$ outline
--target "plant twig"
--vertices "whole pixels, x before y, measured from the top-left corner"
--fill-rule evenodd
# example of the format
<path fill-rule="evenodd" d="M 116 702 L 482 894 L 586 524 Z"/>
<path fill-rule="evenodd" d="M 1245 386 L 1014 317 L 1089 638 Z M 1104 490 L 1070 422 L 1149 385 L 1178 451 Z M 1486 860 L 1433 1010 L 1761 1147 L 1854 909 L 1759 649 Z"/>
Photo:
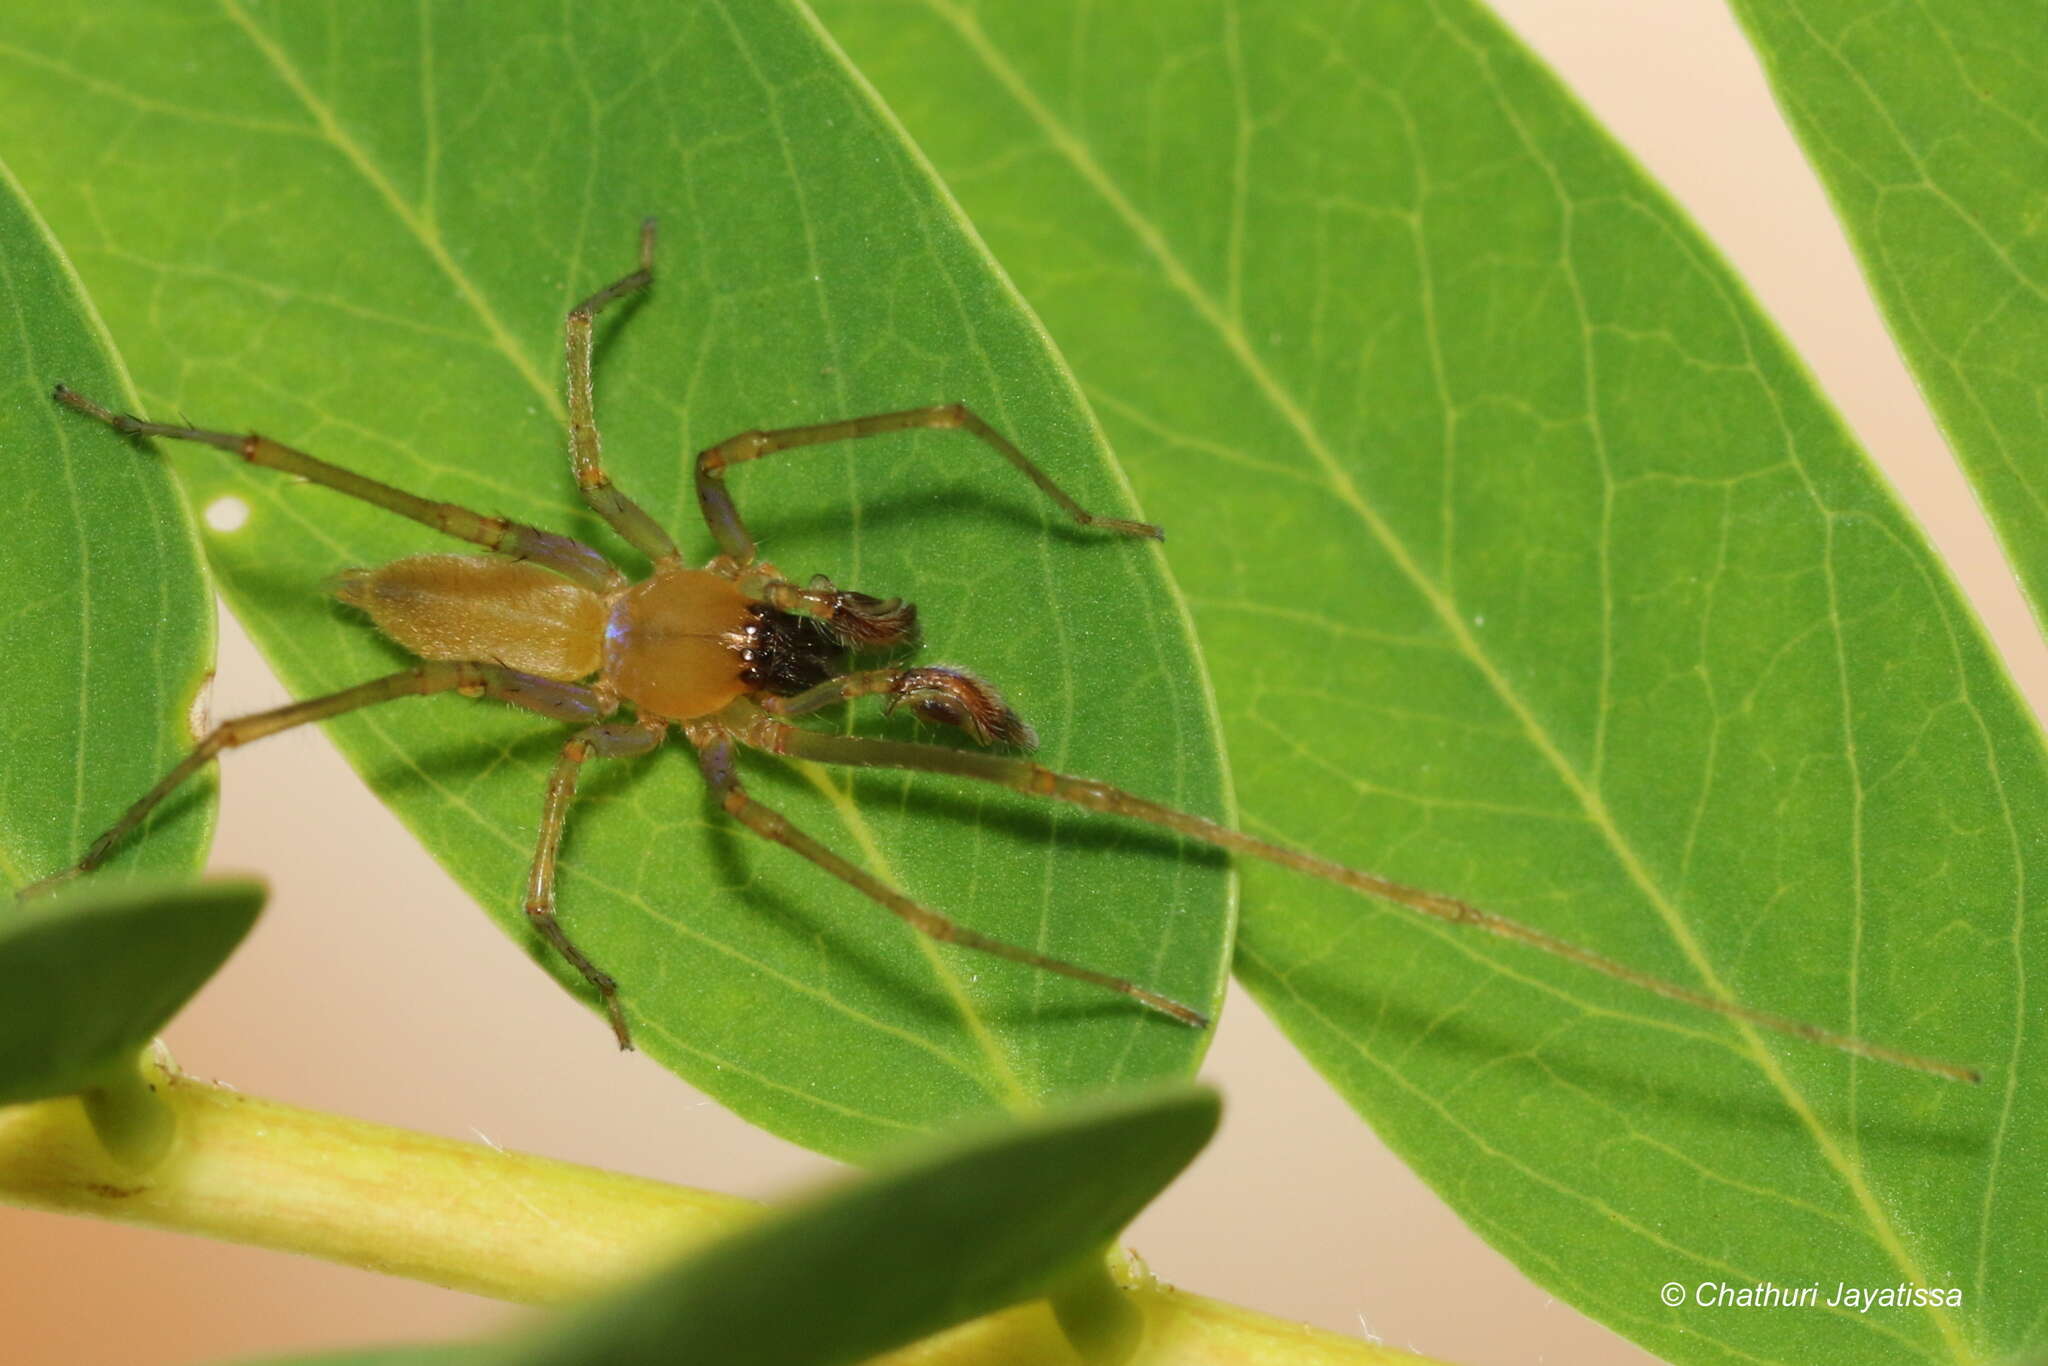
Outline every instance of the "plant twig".
<path fill-rule="evenodd" d="M 89 1215 L 307 1255 L 506 1300 L 549 1305 L 581 1298 L 663 1258 L 731 1232 L 756 1216 L 759 1207 L 745 1200 L 286 1106 L 164 1070 L 153 1079 L 177 1126 L 170 1154 L 142 1175 L 121 1166 L 103 1148 L 76 1098 L 0 1108 L 0 1202 Z M 1109 1270 L 1145 1320 L 1144 1343 L 1130 1366 L 1199 1366 L 1221 1362 L 1297 1366 L 1430 1366 L 1421 1359 L 1181 1293 L 1154 1280 L 1134 1259 L 1115 1256 Z M 889 1366 L 1072 1366 L 1074 1355 L 1050 1310 L 1040 1302 L 977 1320 L 884 1358 Z"/>

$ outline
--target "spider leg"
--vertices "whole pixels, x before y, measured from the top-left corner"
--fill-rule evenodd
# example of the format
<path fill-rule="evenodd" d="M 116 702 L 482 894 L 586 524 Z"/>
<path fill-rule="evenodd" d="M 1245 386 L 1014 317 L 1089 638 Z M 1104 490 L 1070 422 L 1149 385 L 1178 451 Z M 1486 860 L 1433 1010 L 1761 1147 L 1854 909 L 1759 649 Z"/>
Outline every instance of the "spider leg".
<path fill-rule="evenodd" d="M 596 549 L 577 540 L 500 517 L 484 515 L 458 505 L 425 499 L 337 466 L 254 433 L 242 435 L 160 423 L 108 410 L 59 383 L 53 391 L 54 399 L 128 436 L 162 437 L 208 445 L 238 456 L 250 464 L 275 469 L 335 490 L 501 554 L 535 562 L 597 592 L 605 592 L 624 586 L 624 578 Z"/>
<path fill-rule="evenodd" d="M 536 851 L 529 876 L 525 912 L 534 929 L 586 978 L 600 995 L 621 1050 L 630 1050 L 632 1045 L 613 979 L 594 965 L 567 937 L 555 914 L 555 890 L 557 859 L 569 805 L 575 794 L 580 767 L 594 753 L 601 757 L 627 757 L 648 754 L 661 744 L 667 730 L 667 722 L 643 720 L 638 722 L 591 725 L 580 731 L 564 745 L 546 790 Z"/>
<path fill-rule="evenodd" d="M 724 484 L 726 468 L 790 449 L 919 429 L 958 430 L 977 437 L 1031 481 L 1082 526 L 1098 526 L 1128 535 L 1164 539 L 1159 528 L 1150 524 L 1097 516 L 1086 511 L 1021 451 L 965 404 L 953 403 L 803 426 L 744 432 L 698 453 L 695 484 L 703 516 L 725 554 L 742 567 L 753 562 L 757 550 Z"/>
<path fill-rule="evenodd" d="M 656 221 L 650 217 L 641 224 L 639 268 L 586 298 L 567 314 L 565 343 L 572 470 L 583 499 L 630 544 L 658 563 L 679 564 L 681 555 L 671 536 L 646 512 L 614 486 L 602 467 L 601 439 L 595 422 L 592 366 L 594 317 L 610 304 L 652 284 Z"/>
<path fill-rule="evenodd" d="M 940 666 L 904 666 L 858 671 L 837 676 L 790 698 L 764 694 L 756 699 L 761 709 L 788 719 L 812 714 L 839 702 L 867 696 L 884 695 L 888 712 L 907 702 L 912 712 L 927 722 L 958 727 L 983 746 L 1000 744 L 1030 751 L 1038 742 L 1033 729 L 1012 710 L 992 686 L 963 668 Z"/>
<path fill-rule="evenodd" d="M 1527 925 L 1448 897 L 1396 882 L 1318 856 L 1265 841 L 1199 816 L 1155 803 L 1100 781 L 1062 774 L 1025 759 L 931 745 L 818 733 L 788 724 L 755 708 L 734 706 L 724 718 L 744 744 L 776 754 L 836 765 L 923 771 L 990 782 L 1026 793 L 1141 821 L 1237 853 L 1251 855 L 1451 924 L 1467 926 L 1532 947 L 1651 993 L 1726 1017 L 1849 1053 L 1953 1079 L 1974 1082 L 1981 1078 L 1970 1069 L 1846 1036 L 1797 1019 L 1754 1008 L 1659 978 Z"/>
<path fill-rule="evenodd" d="M 787 847 L 875 901 L 917 931 L 939 942 L 953 944 L 1075 979 L 1125 995 L 1158 1012 L 1195 1028 L 1206 1027 L 1207 1017 L 1185 1005 L 1121 979 L 1061 960 L 973 931 L 924 906 L 832 852 L 789 823 L 782 815 L 752 799 L 739 780 L 732 737 L 719 723 L 699 721 L 686 725 L 686 732 L 698 751 L 700 766 L 726 811 L 757 835 Z"/>
<path fill-rule="evenodd" d="M 465 662 L 424 662 L 405 670 L 326 695 L 221 723 L 200 740 L 184 758 L 95 841 L 77 864 L 21 889 L 23 899 L 99 867 L 118 844 L 183 783 L 223 751 L 296 727 L 396 699 L 454 691 L 470 696 L 496 698 L 559 720 L 591 722 L 603 717 L 614 705 L 590 689 L 527 675 L 493 665 Z"/>

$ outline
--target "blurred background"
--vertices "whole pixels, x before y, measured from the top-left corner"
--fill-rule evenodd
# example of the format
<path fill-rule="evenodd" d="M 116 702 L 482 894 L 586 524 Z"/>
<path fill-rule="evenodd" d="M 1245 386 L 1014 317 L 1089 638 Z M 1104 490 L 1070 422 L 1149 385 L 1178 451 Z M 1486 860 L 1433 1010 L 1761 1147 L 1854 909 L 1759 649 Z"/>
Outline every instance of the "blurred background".
<path fill-rule="evenodd" d="M 229 757 L 214 866 L 261 872 L 273 885 L 272 909 L 242 952 L 169 1032 L 169 1045 L 187 1071 L 296 1104 L 737 1194 L 769 1197 L 824 1175 L 832 1164 L 749 1128 L 638 1056 L 618 1056 L 604 1030 L 486 921 L 355 779 L 318 733 L 296 732 Z M 1721 0 L 1495 0 L 1495 7 L 1689 210 L 1749 281 L 1945 554 L 2038 713 L 2048 696 L 2048 655 L 1974 501 L 1891 346 L 1827 204 L 1775 109 L 1756 62 Z M 1541 1362 L 1618 1366 L 1652 1359 L 1544 1294 L 1472 1233 L 1375 1141 L 1241 994 L 1234 995 L 1205 1070 L 1229 1104 L 1221 1138 L 1126 1238 L 1162 1278 L 1196 1292 L 1472 1366 Z M 7 1366 L 118 1363 L 153 1366 L 478 1333 L 521 1312 L 492 1302 L 290 1257 L 80 1220 L 0 1209 L 0 1349 Z M 224 622 L 214 715 L 226 718 L 287 699 L 231 621 Z"/>

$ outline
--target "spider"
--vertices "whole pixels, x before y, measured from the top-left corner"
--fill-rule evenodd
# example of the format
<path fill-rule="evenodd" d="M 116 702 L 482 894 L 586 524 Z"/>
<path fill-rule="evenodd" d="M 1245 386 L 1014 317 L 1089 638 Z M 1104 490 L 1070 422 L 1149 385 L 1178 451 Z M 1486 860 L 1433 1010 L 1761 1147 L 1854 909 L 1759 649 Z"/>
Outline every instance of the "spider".
<path fill-rule="evenodd" d="M 1425 915 L 1507 938 L 1675 1001 L 1850 1053 L 1958 1080 L 1978 1081 L 1973 1070 L 1889 1048 L 1667 982 L 1512 919 L 1265 840 L 1090 779 L 1056 772 L 1014 753 L 1035 748 L 1036 734 L 991 685 L 962 667 L 900 664 L 848 669 L 850 655 L 904 650 L 918 635 L 914 605 L 841 589 L 821 575 L 799 585 L 762 558 L 725 484 L 730 467 L 803 447 L 921 429 L 963 432 L 984 443 L 1081 525 L 1128 537 L 1162 539 L 1158 526 L 1091 514 L 969 406 L 954 403 L 734 436 L 698 453 L 696 498 L 720 552 L 702 568 L 689 568 L 672 536 L 605 474 L 592 396 L 593 323 L 600 312 L 653 282 L 656 229 L 652 218 L 641 223 L 638 268 L 582 300 L 566 316 L 570 464 L 582 499 L 653 566 L 650 577 L 633 583 L 594 547 L 560 534 L 410 494 L 266 438 L 160 423 L 112 411 L 58 383 L 55 400 L 130 437 L 161 437 L 204 444 L 365 501 L 484 548 L 485 554 L 415 554 L 376 568 L 344 570 L 333 591 L 422 662 L 351 688 L 219 724 L 97 839 L 77 863 L 23 890 L 25 897 L 95 868 L 169 795 L 223 751 L 284 730 L 397 699 L 446 692 L 502 701 L 572 726 L 546 788 L 524 905 L 529 925 L 596 990 L 621 1049 L 633 1046 L 615 980 L 572 942 L 556 914 L 556 859 L 581 768 L 590 759 L 647 756 L 679 728 L 725 811 L 752 832 L 811 861 L 932 938 L 1089 983 L 1193 1028 L 1208 1026 L 1203 1012 L 1127 980 L 979 933 L 928 908 L 840 856 L 749 795 L 738 771 L 741 747 L 833 765 L 913 770 L 969 778 L 1151 824 L 1233 852 L 1262 858 Z M 981 750 L 810 731 L 793 721 L 864 696 L 961 732 Z"/>

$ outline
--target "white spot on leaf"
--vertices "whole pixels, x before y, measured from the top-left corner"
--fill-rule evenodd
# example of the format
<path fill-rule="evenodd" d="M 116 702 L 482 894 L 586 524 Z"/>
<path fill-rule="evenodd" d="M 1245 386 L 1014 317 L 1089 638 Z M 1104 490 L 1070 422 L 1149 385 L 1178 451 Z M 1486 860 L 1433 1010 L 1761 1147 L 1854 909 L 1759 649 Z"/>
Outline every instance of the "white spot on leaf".
<path fill-rule="evenodd" d="M 211 730 L 211 698 L 215 677 L 214 671 L 209 670 L 190 700 L 186 716 L 187 731 L 191 741 L 195 744 Z"/>
<path fill-rule="evenodd" d="M 216 499 L 207 505 L 202 515 L 208 528 L 218 533 L 231 533 L 239 530 L 248 522 L 249 508 L 245 501 L 238 497 L 227 495 Z"/>

